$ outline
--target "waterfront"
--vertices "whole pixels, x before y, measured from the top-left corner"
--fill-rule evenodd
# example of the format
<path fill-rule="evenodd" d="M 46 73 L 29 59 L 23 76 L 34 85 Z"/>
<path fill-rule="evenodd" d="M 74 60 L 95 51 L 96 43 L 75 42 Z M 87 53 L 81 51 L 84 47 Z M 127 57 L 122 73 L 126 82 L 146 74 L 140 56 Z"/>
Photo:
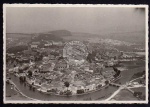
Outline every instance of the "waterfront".
<path fill-rule="evenodd" d="M 49 95 L 45 94 L 40 92 L 36 90 L 37 91 L 31 91 L 28 86 L 24 87 L 26 86 L 20 84 L 19 79 L 20 78 L 18 78 L 13 75 L 11 75 L 11 79 L 16 85 L 22 93 L 31 98 L 39 100 L 51 101 L 68 100 L 72 101 L 72 100 L 76 101 L 81 100 L 79 101 L 83 100 L 81 101 L 88 100 L 103 100 L 105 99 L 114 93 L 118 88 L 113 86 L 109 86 L 101 90 L 93 92 L 94 93 L 84 94 L 86 95 L 70 96 L 65 96 Z M 137 68 L 131 69 L 124 71 L 121 72 L 122 77 L 118 80 L 117 79 L 116 83 L 126 84 L 124 83 L 128 82 L 131 78 L 136 72 L 144 70 L 144 67 L 141 67 Z M 128 75 L 125 74 L 129 73 L 128 74 Z"/>

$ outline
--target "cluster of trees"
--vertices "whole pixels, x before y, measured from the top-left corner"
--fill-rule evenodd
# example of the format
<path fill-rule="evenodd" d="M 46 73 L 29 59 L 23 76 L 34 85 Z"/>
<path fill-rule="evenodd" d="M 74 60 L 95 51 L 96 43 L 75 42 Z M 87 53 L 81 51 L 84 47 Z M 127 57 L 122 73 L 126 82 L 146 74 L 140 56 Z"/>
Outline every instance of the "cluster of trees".
<path fill-rule="evenodd" d="M 43 57 L 42 55 L 39 55 L 35 56 L 35 61 L 41 61 Z"/>
<path fill-rule="evenodd" d="M 90 63 L 93 63 L 91 62 L 96 60 L 95 59 L 96 53 L 94 52 L 90 53 L 89 53 L 87 57 L 87 61 Z"/>
<path fill-rule="evenodd" d="M 33 82 L 32 85 L 30 83 L 29 88 L 30 90 L 35 91 L 35 87 L 33 86 L 34 84 Z"/>
<path fill-rule="evenodd" d="M 68 87 L 70 86 L 70 84 L 67 80 L 65 83 L 64 81 L 64 84 L 67 88 L 68 91 Z"/>
<path fill-rule="evenodd" d="M 10 81 L 8 80 L 5 82 L 8 84 L 10 84 Z"/>
<path fill-rule="evenodd" d="M 20 83 L 25 83 L 26 81 L 26 77 L 25 76 L 21 76 L 19 77 Z"/>
<path fill-rule="evenodd" d="M 58 54 L 60 53 L 53 51 L 55 52 L 51 52 L 50 54 L 55 56 L 55 57 L 60 55 Z"/>
<path fill-rule="evenodd" d="M 68 95 L 66 96 L 71 95 L 72 95 L 72 91 L 68 90 L 68 88 L 70 85 L 70 84 L 67 80 L 65 83 L 64 81 L 64 86 L 68 87 L 67 88 L 67 90 L 63 92 L 62 90 L 60 93 L 60 95 Z"/>
<path fill-rule="evenodd" d="M 116 72 L 114 76 L 115 78 L 119 76 L 121 72 L 120 70 L 119 70 L 115 67 L 113 67 L 114 71 Z"/>
<path fill-rule="evenodd" d="M 65 92 L 64 90 L 64 95 L 68 95 L 66 96 L 71 95 L 72 95 L 72 91 L 68 90 L 66 90 Z"/>
<path fill-rule="evenodd" d="M 145 95 L 142 95 L 142 92 L 134 92 L 133 95 L 141 100 L 145 100 Z"/>
<path fill-rule="evenodd" d="M 31 77 L 32 77 L 32 73 L 33 74 L 31 70 L 28 71 L 28 76 Z"/>
<path fill-rule="evenodd" d="M 108 80 L 106 81 L 105 82 L 106 85 L 109 84 L 109 81 Z"/>
<path fill-rule="evenodd" d="M 61 95 L 68 95 L 66 96 L 71 95 L 72 95 L 72 91 L 68 90 L 64 91 L 65 92 L 61 91 L 60 94 Z"/>
<path fill-rule="evenodd" d="M 20 46 L 15 46 L 7 49 L 7 52 L 10 53 L 14 53 L 21 52 L 28 49 L 28 46 L 22 45 L 18 45 Z"/>
<path fill-rule="evenodd" d="M 49 92 L 56 93 L 57 91 L 57 89 L 51 89 L 46 91 Z"/>
<path fill-rule="evenodd" d="M 85 92 L 84 91 L 83 89 L 79 89 L 81 90 L 77 90 L 77 94 L 81 94 Z"/>
<path fill-rule="evenodd" d="M 145 75 L 145 69 L 144 71 L 140 72 L 142 71 L 136 73 L 136 74 L 133 75 L 131 79 L 137 78 L 142 76 Z"/>

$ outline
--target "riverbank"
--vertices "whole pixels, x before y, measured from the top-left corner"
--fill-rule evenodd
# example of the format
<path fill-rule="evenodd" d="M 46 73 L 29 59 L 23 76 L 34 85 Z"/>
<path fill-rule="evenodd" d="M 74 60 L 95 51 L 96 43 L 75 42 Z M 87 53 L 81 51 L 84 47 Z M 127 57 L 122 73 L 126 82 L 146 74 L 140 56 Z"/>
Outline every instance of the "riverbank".
<path fill-rule="evenodd" d="M 92 93 L 98 91 L 99 91 L 109 86 L 109 84 L 108 84 L 104 86 L 99 89 L 89 91 L 85 93 L 80 94 L 68 95 L 62 95 L 53 93 L 51 92 L 49 93 L 47 92 L 43 94 L 50 94 L 51 96 L 51 94 L 59 96 L 79 96 Z M 114 82 L 120 79 L 121 77 L 121 73 L 116 79 L 115 77 L 115 80 L 110 81 L 113 82 Z"/>
<path fill-rule="evenodd" d="M 75 100 L 75 101 L 79 100 L 83 100 L 89 98 L 93 99 L 92 100 L 107 96 L 108 95 L 112 94 L 114 90 L 115 91 L 117 89 L 115 86 L 115 88 L 111 86 L 103 87 L 106 88 L 105 90 L 103 89 L 95 91 L 93 91 L 90 93 L 81 95 L 69 96 L 60 96 L 62 97 L 55 95 L 50 95 L 44 94 L 38 91 L 35 91 L 29 90 L 29 87 L 24 87 L 24 85 L 22 85 L 19 83 L 19 79 L 12 75 L 11 78 L 12 82 L 13 81 L 23 94 L 29 97 L 34 99 L 47 101 L 51 100 L 55 101 L 56 99 L 56 101 L 60 100 L 64 101 L 65 100 Z"/>
<path fill-rule="evenodd" d="M 88 94 L 79 95 L 71 96 L 60 96 L 62 97 L 55 95 L 50 95 L 44 94 L 38 91 L 35 91 L 29 90 L 29 87 L 24 87 L 24 85 L 21 85 L 18 78 L 13 75 L 12 74 L 11 79 L 16 85 L 21 92 L 25 95 L 31 98 L 44 101 L 77 101 L 94 100 L 105 100 L 105 98 L 107 98 L 113 94 L 117 89 L 116 87 L 112 86 L 108 85 L 110 86 L 105 87 L 105 89 L 98 90 L 90 93 Z M 130 80 L 131 76 L 139 70 L 144 69 L 144 67 L 138 67 L 140 68 L 132 69 L 121 72 L 121 78 L 119 78 L 115 81 L 113 82 L 118 83 L 124 84 L 126 82 Z M 125 74 L 129 73 L 128 74 L 128 75 Z"/>

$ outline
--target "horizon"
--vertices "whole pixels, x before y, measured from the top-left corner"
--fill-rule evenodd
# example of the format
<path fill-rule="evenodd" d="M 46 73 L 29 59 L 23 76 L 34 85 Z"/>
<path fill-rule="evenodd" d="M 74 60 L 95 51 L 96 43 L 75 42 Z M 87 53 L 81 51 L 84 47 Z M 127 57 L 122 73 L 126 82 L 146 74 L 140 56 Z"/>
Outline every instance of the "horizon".
<path fill-rule="evenodd" d="M 105 7 L 107 8 L 98 7 L 96 8 L 84 7 L 36 7 L 7 7 L 6 12 L 6 27 L 6 32 L 9 33 L 27 33 L 25 34 L 38 33 L 47 32 L 57 30 L 66 30 L 72 32 L 88 33 L 101 35 L 102 34 L 122 33 L 131 32 L 144 32 L 145 30 L 145 10 L 133 8 Z"/>

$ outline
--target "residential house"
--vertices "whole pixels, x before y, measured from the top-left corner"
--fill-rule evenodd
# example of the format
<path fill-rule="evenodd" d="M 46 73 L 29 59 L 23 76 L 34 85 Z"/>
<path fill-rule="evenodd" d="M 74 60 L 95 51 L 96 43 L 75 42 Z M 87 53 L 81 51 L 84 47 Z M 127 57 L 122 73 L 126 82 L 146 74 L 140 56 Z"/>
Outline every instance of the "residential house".
<path fill-rule="evenodd" d="M 52 44 L 58 46 L 62 46 L 63 44 L 61 41 L 57 42 L 56 41 L 52 41 Z"/>
<path fill-rule="evenodd" d="M 48 47 L 53 45 L 53 43 L 51 42 L 49 42 L 43 45 L 46 47 Z"/>
<path fill-rule="evenodd" d="M 38 47 L 40 43 L 41 42 L 32 42 L 31 45 L 32 50 L 33 49 L 38 48 Z"/>

